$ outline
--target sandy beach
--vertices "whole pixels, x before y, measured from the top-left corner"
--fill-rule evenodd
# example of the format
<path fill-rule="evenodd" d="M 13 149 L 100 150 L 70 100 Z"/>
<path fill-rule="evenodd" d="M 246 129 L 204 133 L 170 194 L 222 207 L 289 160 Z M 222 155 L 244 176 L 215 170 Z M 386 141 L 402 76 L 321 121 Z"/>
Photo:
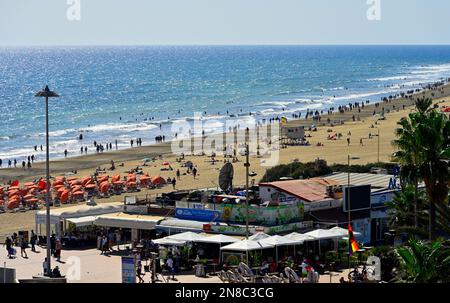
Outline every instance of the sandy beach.
<path fill-rule="evenodd" d="M 285 164 L 297 159 L 301 162 L 313 161 L 318 158 L 327 160 L 328 164 L 339 163 L 346 164 L 348 154 L 358 156 L 359 160 L 352 160 L 352 164 L 376 163 L 378 159 L 382 162 L 390 162 L 393 150 L 392 141 L 395 137 L 394 132 L 397 122 L 412 110 L 414 101 L 409 99 L 397 99 L 387 103 L 381 103 L 377 109 L 374 104 L 367 105 L 359 114 L 356 109 L 342 113 L 334 113 L 330 117 L 330 123 L 346 122 L 337 126 L 331 126 L 326 122 L 327 116 L 323 115 L 320 123 L 311 120 L 291 120 L 288 124 L 309 126 L 313 124 L 317 126 L 317 131 L 309 132 L 312 136 L 306 139 L 312 144 L 308 146 L 290 146 L 280 150 L 279 159 L 279 164 Z M 119 172 L 123 175 L 127 171 L 142 164 L 142 158 L 163 157 L 142 167 L 144 172 L 151 176 L 160 175 L 165 178 L 169 177 L 173 178 L 177 169 L 181 171 L 181 180 L 177 182 L 176 189 L 192 189 L 210 187 L 217 187 L 218 177 L 218 172 L 222 165 L 223 157 L 216 157 L 219 161 L 212 165 L 208 156 L 186 156 L 186 160 L 191 160 L 199 172 L 195 180 L 192 175 L 185 175 L 186 168 L 182 168 L 176 160 L 177 156 L 172 154 L 170 143 L 139 147 L 130 149 L 94 154 L 51 161 L 51 176 L 63 175 L 70 171 L 77 170 L 76 177 L 84 177 L 92 174 L 99 167 L 107 169 L 110 165 L 110 161 L 114 160 L 117 167 L 116 171 L 108 173 L 111 175 Z M 0 237 L 18 230 L 29 230 L 34 229 L 34 210 L 21 213 L 6 213 L 0 214 Z M 0 183 L 18 179 L 21 183 L 34 180 L 45 176 L 45 163 L 35 163 L 32 169 L 25 169 L 20 168 L 0 170 Z M 434 99 L 441 106 L 450 106 L 450 88 L 448 84 L 440 91 L 428 91 L 417 95 L 430 97 L 435 94 Z M 251 181 L 257 184 L 268 167 L 261 165 L 259 157 L 253 156 L 249 159 L 251 164 L 250 170 L 258 174 Z M 244 184 L 245 178 L 244 157 L 238 156 L 240 162 L 234 163 L 236 185 Z M 173 190 L 172 185 L 159 189 L 143 190 L 136 195 L 143 198 L 147 195 L 155 195 Z M 379 114 L 384 106 L 385 111 L 385 120 L 380 120 L 374 125 L 373 111 Z M 97 200 L 97 202 L 123 201 L 123 195 Z M 343 138 L 336 140 L 326 140 L 329 133 L 341 133 Z M 170 161 L 173 171 L 161 171 L 163 161 Z M 359 120 L 353 121 L 353 115 L 359 116 Z M 350 146 L 346 145 L 348 136 L 351 140 Z M 315 146 L 320 142 L 324 146 Z M 359 144 L 362 138 L 363 145 Z"/>

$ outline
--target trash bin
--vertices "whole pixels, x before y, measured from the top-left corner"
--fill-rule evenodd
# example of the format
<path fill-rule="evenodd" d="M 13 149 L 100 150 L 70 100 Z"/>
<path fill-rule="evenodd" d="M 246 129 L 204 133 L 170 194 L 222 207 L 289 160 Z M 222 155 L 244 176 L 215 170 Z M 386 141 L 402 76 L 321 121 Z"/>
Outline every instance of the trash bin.
<path fill-rule="evenodd" d="M 206 275 L 205 270 L 205 266 L 201 264 L 197 264 L 196 266 L 195 264 L 195 276 L 198 277 L 205 277 Z"/>

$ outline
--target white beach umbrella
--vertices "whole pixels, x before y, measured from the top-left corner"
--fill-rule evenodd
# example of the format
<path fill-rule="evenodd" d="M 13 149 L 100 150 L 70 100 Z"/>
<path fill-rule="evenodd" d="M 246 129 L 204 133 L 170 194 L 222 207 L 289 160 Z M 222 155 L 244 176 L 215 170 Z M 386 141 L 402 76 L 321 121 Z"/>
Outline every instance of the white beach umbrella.
<path fill-rule="evenodd" d="M 275 246 L 279 246 L 292 245 L 299 244 L 298 242 L 287 238 L 283 236 L 277 235 L 273 235 L 275 236 L 271 236 L 260 241 L 259 242 L 263 244 L 267 244 Z"/>
<path fill-rule="evenodd" d="M 199 239 L 195 240 L 195 242 L 200 243 L 210 243 L 219 244 L 221 249 L 223 243 L 224 244 L 239 242 L 240 240 L 237 238 L 221 234 L 217 234 L 217 235 L 210 236 L 206 236 L 206 235 Z M 221 251 L 219 248 L 219 259 L 221 259 Z"/>
<path fill-rule="evenodd" d="M 265 244 L 267 244 L 275 246 L 276 250 L 276 261 L 278 264 L 278 246 L 283 246 L 299 244 L 298 242 L 279 235 L 275 235 L 264 239 L 260 241 L 260 243 Z"/>
<path fill-rule="evenodd" d="M 240 240 L 234 237 L 229 236 L 221 234 L 216 234 L 218 235 L 209 236 L 205 236 L 200 238 L 196 240 L 194 240 L 195 242 L 206 243 L 213 243 L 217 244 L 230 243 L 234 243 L 240 241 Z"/>
<path fill-rule="evenodd" d="M 347 236 L 348 238 L 348 230 L 337 226 L 330 229 L 328 230 L 335 233 L 340 236 L 344 237 Z M 353 233 L 356 237 L 357 236 L 361 234 L 358 232 L 353 231 Z"/>
<path fill-rule="evenodd" d="M 316 229 L 318 230 L 314 230 L 307 233 L 305 233 L 305 235 L 310 236 L 319 241 L 319 255 L 321 252 L 321 240 L 333 239 L 337 239 L 342 237 L 338 232 L 329 230 L 321 229 Z"/>
<path fill-rule="evenodd" d="M 176 234 L 169 236 L 166 237 L 166 238 L 174 240 L 178 240 L 188 242 L 193 242 L 203 237 L 203 236 L 197 233 L 191 232 L 185 232 L 183 233 Z"/>
<path fill-rule="evenodd" d="M 334 231 L 322 229 L 318 229 L 305 233 L 304 235 L 310 236 L 317 240 L 332 239 L 338 238 L 342 236 L 335 231 Z"/>
<path fill-rule="evenodd" d="M 169 239 L 168 237 L 164 237 L 166 238 L 157 239 L 153 241 L 155 243 L 160 245 L 175 246 L 182 246 L 186 244 L 186 241 L 177 240 L 173 239 Z"/>
<path fill-rule="evenodd" d="M 254 234 L 247 239 L 250 239 L 248 240 L 259 241 L 266 238 L 270 237 L 271 236 L 263 232 L 258 232 Z"/>
<path fill-rule="evenodd" d="M 304 244 L 302 243 L 306 241 L 310 241 L 315 240 L 315 238 L 311 236 L 303 234 L 297 233 L 298 232 L 293 232 L 289 234 L 284 236 L 285 238 L 299 242 L 297 243 L 300 244 Z"/>
<path fill-rule="evenodd" d="M 242 251 L 248 251 L 266 249 L 275 247 L 274 246 L 274 245 L 258 242 L 260 241 L 255 241 L 247 239 L 241 241 L 221 247 L 221 250 Z"/>

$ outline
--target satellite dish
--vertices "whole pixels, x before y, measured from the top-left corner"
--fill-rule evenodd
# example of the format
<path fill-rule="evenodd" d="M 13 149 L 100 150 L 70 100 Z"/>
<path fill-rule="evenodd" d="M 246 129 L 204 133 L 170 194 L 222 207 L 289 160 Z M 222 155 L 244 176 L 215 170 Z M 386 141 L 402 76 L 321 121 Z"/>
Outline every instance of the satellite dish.
<path fill-rule="evenodd" d="M 231 190 L 234 173 L 234 169 L 232 164 L 228 162 L 221 169 L 219 175 L 219 184 L 220 188 L 224 191 L 228 191 Z"/>

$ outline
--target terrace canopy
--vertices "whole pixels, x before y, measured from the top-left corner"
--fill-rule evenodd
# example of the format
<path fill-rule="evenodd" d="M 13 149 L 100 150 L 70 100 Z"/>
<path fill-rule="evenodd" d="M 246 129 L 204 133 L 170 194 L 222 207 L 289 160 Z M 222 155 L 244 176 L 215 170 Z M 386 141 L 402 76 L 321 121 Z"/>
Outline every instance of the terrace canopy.
<path fill-rule="evenodd" d="M 321 241 L 324 240 L 328 240 L 333 239 L 331 240 L 336 240 L 343 237 L 342 233 L 340 230 L 336 229 L 335 230 L 329 229 L 318 229 L 305 233 L 304 235 L 310 236 L 319 241 L 319 253 L 320 255 L 321 247 Z"/>
<path fill-rule="evenodd" d="M 342 237 L 339 232 L 334 231 L 330 230 L 321 229 L 317 229 L 303 234 L 309 236 L 317 240 L 334 239 Z"/>
<path fill-rule="evenodd" d="M 259 241 L 266 238 L 270 237 L 271 236 L 263 232 L 258 232 L 254 234 L 247 239 L 250 239 L 248 240 Z"/>
<path fill-rule="evenodd" d="M 275 245 L 264 243 L 262 243 L 258 241 L 254 241 L 249 239 L 246 239 L 241 241 L 221 247 L 221 250 L 240 251 L 246 251 L 246 252 L 250 251 L 266 249 L 275 247 L 273 246 Z"/>
<path fill-rule="evenodd" d="M 329 230 L 341 236 L 342 237 L 348 237 L 348 230 L 337 226 L 330 229 Z M 353 233 L 356 237 L 357 236 L 361 234 L 358 232 L 353 231 Z"/>
<path fill-rule="evenodd" d="M 195 241 L 195 242 L 204 243 L 212 243 L 219 244 L 230 243 L 234 243 L 240 241 L 238 238 L 233 237 L 221 234 L 216 234 L 218 235 L 208 236 L 204 236 L 196 240 Z"/>
<path fill-rule="evenodd" d="M 263 244 L 271 245 L 275 246 L 276 254 L 276 261 L 278 264 L 278 247 L 281 246 L 294 245 L 303 243 L 303 241 L 299 242 L 300 241 L 295 241 L 282 236 L 276 235 L 269 237 L 264 239 L 259 242 Z"/>
<path fill-rule="evenodd" d="M 186 241 L 177 240 L 173 239 L 168 239 L 170 238 L 166 237 L 164 238 L 153 240 L 153 242 L 159 245 L 174 246 L 184 246 L 186 243 Z"/>
<path fill-rule="evenodd" d="M 195 241 L 200 239 L 204 237 L 203 236 L 197 233 L 192 232 L 188 231 L 189 232 L 180 233 L 165 237 L 172 240 L 175 240 L 189 242 L 195 242 Z"/>
<path fill-rule="evenodd" d="M 292 240 L 297 241 L 301 244 L 306 241 L 313 241 L 316 239 L 311 236 L 303 234 L 297 233 L 298 232 L 293 232 L 289 234 L 284 236 L 284 237 Z"/>
<path fill-rule="evenodd" d="M 115 213 L 111 214 L 107 214 L 98 216 L 93 223 L 97 226 L 109 227 L 118 228 L 124 228 L 144 230 L 153 230 L 160 221 L 164 219 L 163 217 L 147 215 L 142 215 L 122 213 Z"/>
<path fill-rule="evenodd" d="M 94 225 L 94 222 L 96 218 L 96 216 L 85 216 L 87 217 L 71 218 L 66 219 L 67 222 L 74 224 L 77 228 L 80 227 L 90 226 Z"/>

